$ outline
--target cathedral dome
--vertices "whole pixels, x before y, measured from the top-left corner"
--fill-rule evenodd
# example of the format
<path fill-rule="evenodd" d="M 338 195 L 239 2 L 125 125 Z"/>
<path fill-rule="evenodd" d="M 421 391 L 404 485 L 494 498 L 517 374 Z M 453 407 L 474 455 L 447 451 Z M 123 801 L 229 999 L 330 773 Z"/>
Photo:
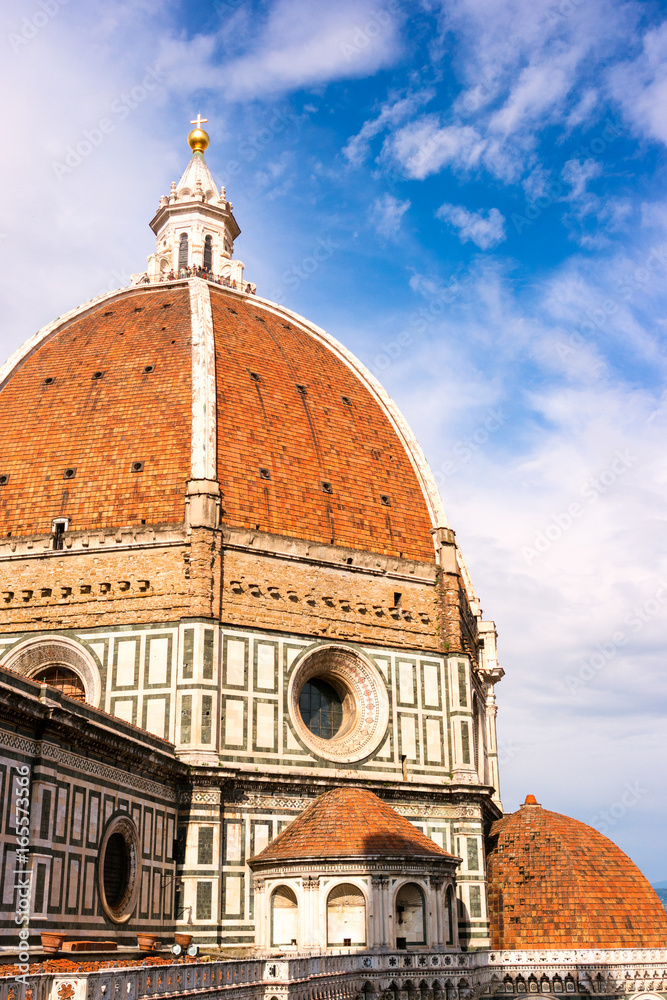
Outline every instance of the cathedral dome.
<path fill-rule="evenodd" d="M 523 806 L 495 823 L 491 829 L 487 857 L 489 915 L 492 931 L 492 948 L 502 950 L 544 948 L 661 948 L 667 946 L 667 915 L 654 890 L 634 864 L 617 846 L 595 829 L 571 818 L 541 808 L 531 795 Z"/>
<path fill-rule="evenodd" d="M 369 372 L 333 338 L 290 311 L 256 296 L 191 276 L 182 280 L 160 280 L 105 295 L 56 320 L 26 343 L 0 371 L 0 535 L 47 535 L 55 518 L 67 518 L 70 531 L 91 531 L 135 525 L 182 524 L 188 482 L 220 483 L 221 524 L 423 561 L 434 560 L 433 528 L 446 526 L 436 488 L 421 451 L 396 407 Z"/>

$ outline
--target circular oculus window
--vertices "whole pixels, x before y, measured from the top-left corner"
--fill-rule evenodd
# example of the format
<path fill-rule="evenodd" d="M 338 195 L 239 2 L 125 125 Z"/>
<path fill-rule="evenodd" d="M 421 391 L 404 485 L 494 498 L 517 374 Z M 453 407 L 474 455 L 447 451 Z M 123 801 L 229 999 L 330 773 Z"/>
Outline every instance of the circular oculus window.
<path fill-rule="evenodd" d="M 342 763 L 355 762 L 370 756 L 378 749 L 385 736 L 389 718 L 389 706 L 385 683 L 374 664 L 354 649 L 334 645 L 323 645 L 304 655 L 296 664 L 288 684 L 288 702 L 291 720 L 301 741 L 321 758 Z"/>
<path fill-rule="evenodd" d="M 123 814 L 111 819 L 103 835 L 98 860 L 98 883 L 101 902 L 106 916 L 113 922 L 118 924 L 125 923 L 130 919 L 136 907 L 139 889 L 138 866 L 138 834 L 135 824 L 127 815 Z"/>

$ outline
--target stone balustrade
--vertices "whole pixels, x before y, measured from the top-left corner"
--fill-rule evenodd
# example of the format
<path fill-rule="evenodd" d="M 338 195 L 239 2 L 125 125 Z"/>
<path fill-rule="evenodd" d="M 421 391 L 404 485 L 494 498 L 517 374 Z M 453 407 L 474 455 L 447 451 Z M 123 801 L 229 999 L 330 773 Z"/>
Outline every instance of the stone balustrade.
<path fill-rule="evenodd" d="M 241 279 L 237 280 L 224 275 L 216 275 L 211 272 L 207 272 L 199 267 L 180 268 L 177 274 L 174 270 L 166 274 L 151 275 L 147 272 L 133 275 L 131 281 L 132 285 L 161 284 L 170 283 L 191 278 L 199 278 L 226 288 L 254 295 L 256 291 L 256 285 L 251 282 L 247 282 Z"/>
<path fill-rule="evenodd" d="M 301 1000 L 346 1000 L 372 993 L 399 1000 L 435 1000 L 474 1000 L 478 997 L 520 993 L 565 994 L 582 997 L 602 993 L 608 996 L 659 994 L 667 989 L 667 949 L 646 951 L 631 950 L 580 950 L 521 952 L 443 952 L 439 951 L 355 952 L 264 955 L 250 958 L 186 963 L 165 959 L 165 964 L 85 969 L 83 963 L 76 972 L 55 971 L 26 976 L 25 981 L 12 977 L 0 978 L 0 1000 L 140 1000 L 163 996 L 205 995 L 222 1000 L 223 995 L 237 1000 L 297 998 Z"/>

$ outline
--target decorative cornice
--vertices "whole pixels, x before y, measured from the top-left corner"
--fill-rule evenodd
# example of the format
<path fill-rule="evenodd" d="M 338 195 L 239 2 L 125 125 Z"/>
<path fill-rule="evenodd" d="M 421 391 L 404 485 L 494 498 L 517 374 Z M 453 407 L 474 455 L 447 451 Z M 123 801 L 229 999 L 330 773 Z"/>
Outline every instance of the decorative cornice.
<path fill-rule="evenodd" d="M 67 751 L 60 747 L 44 741 L 36 741 L 23 739 L 12 734 L 2 732 L 0 736 L 0 746 L 27 754 L 45 763 L 52 761 L 57 765 L 64 766 L 98 779 L 104 779 L 163 800 L 176 803 L 176 793 L 174 788 L 168 784 L 161 784 L 140 776 Z"/>

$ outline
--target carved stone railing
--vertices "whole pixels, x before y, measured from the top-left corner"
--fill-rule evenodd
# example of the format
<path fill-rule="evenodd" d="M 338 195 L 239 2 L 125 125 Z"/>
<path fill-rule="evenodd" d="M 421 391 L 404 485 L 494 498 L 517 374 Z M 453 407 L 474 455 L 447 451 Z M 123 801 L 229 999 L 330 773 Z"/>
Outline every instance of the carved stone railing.
<path fill-rule="evenodd" d="M 251 958 L 185 963 L 165 961 L 165 965 L 137 966 L 86 971 L 48 972 L 26 977 L 27 982 L 11 977 L 0 978 L 0 1000 L 145 1000 L 149 998 L 205 995 L 213 1000 L 271 1000 L 274 996 L 282 1000 L 291 995 L 332 1000 L 349 1000 L 370 992 L 396 1000 L 472 1000 L 483 995 L 502 996 L 519 993 L 568 994 L 580 997 L 635 995 L 667 992 L 667 949 L 571 950 L 550 950 L 515 952 L 438 952 L 418 949 L 392 952 L 356 952 L 258 955 Z"/>
<path fill-rule="evenodd" d="M 214 274 L 195 267 L 180 269 L 178 273 L 174 272 L 169 275 L 151 275 L 147 273 L 132 275 L 132 285 L 161 284 L 170 283 L 196 277 L 221 286 L 248 294 L 256 295 L 256 287 L 254 283 Z"/>

